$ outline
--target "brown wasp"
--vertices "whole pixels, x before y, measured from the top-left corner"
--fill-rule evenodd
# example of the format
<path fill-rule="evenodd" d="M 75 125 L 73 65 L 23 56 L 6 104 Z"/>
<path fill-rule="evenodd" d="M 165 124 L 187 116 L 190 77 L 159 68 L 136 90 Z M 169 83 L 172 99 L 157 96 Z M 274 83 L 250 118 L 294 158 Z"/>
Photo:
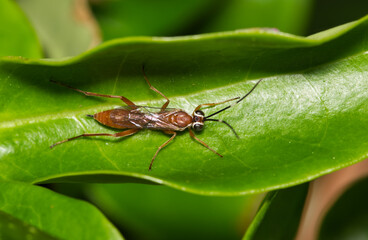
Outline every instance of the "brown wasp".
<path fill-rule="evenodd" d="M 217 119 L 212 119 L 213 116 L 232 107 L 240 102 L 248 96 L 257 86 L 262 80 L 261 78 L 246 95 L 242 97 L 238 97 L 215 103 L 211 103 L 201 104 L 196 107 L 191 115 L 180 109 L 168 108 L 170 101 L 166 96 L 151 85 L 145 73 L 143 65 L 142 69 L 144 78 L 151 89 L 161 95 L 166 101 L 159 110 L 155 112 L 151 111 L 147 111 L 148 107 L 135 105 L 133 102 L 123 96 L 109 95 L 95 93 L 85 91 L 51 80 L 50 81 L 61 85 L 82 93 L 88 96 L 94 96 L 110 98 L 118 98 L 128 105 L 127 107 L 108 110 L 87 116 L 92 117 L 103 125 L 118 129 L 127 129 L 125 130 L 114 134 L 104 133 L 85 133 L 56 143 L 50 146 L 50 149 L 60 144 L 82 137 L 101 136 L 122 137 L 132 135 L 144 129 L 160 130 L 173 136 L 160 146 L 153 157 L 149 166 L 149 170 L 151 170 L 153 162 L 161 149 L 174 139 L 177 134 L 176 132 L 188 129 L 191 137 L 216 154 L 221 157 L 224 157 L 218 153 L 201 140 L 196 137 L 191 128 L 198 132 L 203 130 L 205 120 L 206 121 L 214 121 L 226 124 L 233 132 L 237 138 L 239 138 L 232 126 L 225 121 Z M 236 100 L 236 102 L 218 111 L 207 116 L 200 109 L 204 106 L 213 106 L 228 102 Z"/>

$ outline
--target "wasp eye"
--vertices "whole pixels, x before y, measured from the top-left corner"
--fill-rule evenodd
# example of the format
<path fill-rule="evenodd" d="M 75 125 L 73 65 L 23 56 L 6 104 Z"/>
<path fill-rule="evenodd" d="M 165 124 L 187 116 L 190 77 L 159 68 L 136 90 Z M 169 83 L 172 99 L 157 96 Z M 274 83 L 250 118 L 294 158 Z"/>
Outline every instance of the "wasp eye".
<path fill-rule="evenodd" d="M 204 112 L 200 110 L 199 110 L 195 111 L 195 113 L 196 115 L 204 117 Z"/>
<path fill-rule="evenodd" d="M 193 129 L 198 132 L 203 130 L 203 124 L 201 123 L 194 123 L 193 125 Z"/>

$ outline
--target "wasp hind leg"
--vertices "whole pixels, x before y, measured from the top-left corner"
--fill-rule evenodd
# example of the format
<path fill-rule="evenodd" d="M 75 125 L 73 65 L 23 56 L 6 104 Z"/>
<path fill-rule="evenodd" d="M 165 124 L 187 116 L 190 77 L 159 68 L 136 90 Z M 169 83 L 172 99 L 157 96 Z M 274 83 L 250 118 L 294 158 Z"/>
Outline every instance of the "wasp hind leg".
<path fill-rule="evenodd" d="M 138 132 L 141 129 L 130 129 L 128 130 L 127 130 L 113 134 L 105 133 L 91 133 L 93 134 L 87 133 L 83 134 L 64 140 L 60 141 L 50 146 L 51 149 L 57 145 L 73 140 L 81 137 L 85 137 L 100 136 L 105 136 L 118 137 L 122 137 L 132 135 Z"/>
<path fill-rule="evenodd" d="M 125 97 L 123 96 L 112 95 L 108 95 L 96 93 L 85 91 L 75 88 L 63 83 L 58 82 L 54 80 L 49 80 L 52 82 L 60 85 L 66 87 L 84 94 L 87 96 L 94 96 L 110 98 L 118 98 L 120 99 L 130 107 L 133 109 L 137 109 L 137 106 L 131 101 Z"/>

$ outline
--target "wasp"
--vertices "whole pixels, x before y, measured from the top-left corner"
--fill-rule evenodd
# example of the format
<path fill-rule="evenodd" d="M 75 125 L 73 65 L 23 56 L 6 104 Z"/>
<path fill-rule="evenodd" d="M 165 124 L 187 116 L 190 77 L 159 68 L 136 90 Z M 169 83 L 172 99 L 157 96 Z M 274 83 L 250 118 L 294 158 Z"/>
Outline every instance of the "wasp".
<path fill-rule="evenodd" d="M 161 149 L 171 142 L 176 136 L 178 131 L 189 130 L 189 135 L 194 139 L 205 147 L 221 157 L 223 156 L 210 147 L 204 142 L 195 136 L 194 131 L 199 132 L 203 130 L 205 121 L 213 121 L 222 123 L 228 126 L 238 139 L 239 138 L 232 126 L 224 120 L 210 118 L 232 107 L 244 100 L 257 86 L 263 80 L 261 79 L 255 84 L 251 90 L 241 97 L 237 97 L 216 103 L 209 103 L 201 104 L 196 107 L 191 115 L 180 109 L 168 108 L 170 101 L 167 97 L 153 86 L 148 79 L 143 66 L 142 67 L 143 76 L 150 89 L 161 95 L 166 101 L 157 111 L 151 111 L 152 107 L 140 106 L 135 104 L 124 96 L 108 95 L 84 91 L 56 81 L 50 80 L 52 82 L 82 93 L 88 96 L 95 96 L 109 98 L 117 98 L 122 100 L 128 106 L 99 112 L 88 116 L 93 118 L 103 125 L 117 129 L 123 129 L 125 130 L 114 134 L 106 133 L 86 133 L 60 141 L 50 146 L 52 148 L 60 144 L 82 137 L 104 136 L 119 137 L 123 137 L 132 135 L 143 129 L 159 130 L 172 136 L 168 140 L 159 147 L 153 157 L 149 166 L 150 171 L 154 161 Z M 205 106 L 213 106 L 226 103 L 232 101 L 236 101 L 229 105 L 207 116 L 200 109 Z"/>

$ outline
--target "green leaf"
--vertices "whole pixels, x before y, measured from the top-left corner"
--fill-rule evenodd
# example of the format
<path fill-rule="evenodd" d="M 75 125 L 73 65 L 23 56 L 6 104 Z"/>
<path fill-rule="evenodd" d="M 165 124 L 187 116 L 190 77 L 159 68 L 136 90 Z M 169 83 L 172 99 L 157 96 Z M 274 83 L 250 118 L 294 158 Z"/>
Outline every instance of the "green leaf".
<path fill-rule="evenodd" d="M 185 35 L 197 33 L 224 31 L 254 27 L 278 28 L 282 31 L 295 34 L 305 34 L 306 23 L 308 19 L 312 3 L 312 0 L 301 0 L 297 1 L 283 0 L 267 0 L 269 1 L 257 0 L 248 1 L 240 0 L 229 0 L 225 1 L 219 0 L 212 1 L 204 0 L 201 1 L 191 0 L 182 1 L 178 0 L 158 0 L 154 1 L 144 0 L 138 0 L 134 1 L 100 1 L 95 3 L 92 8 L 101 27 L 105 40 L 126 36 L 148 35 L 153 36 L 164 36 Z"/>
<path fill-rule="evenodd" d="M 312 5 L 315 1 L 307 0 L 300 0 L 296 1 L 288 0 L 267 0 L 269 1 L 257 0 L 248 1 L 240 0 L 228 0 L 221 3 L 213 4 L 216 10 L 211 9 L 213 14 L 206 18 L 207 22 L 203 24 L 201 30 L 205 32 L 224 31 L 255 27 L 276 28 L 284 32 L 295 34 L 300 34 L 304 35 L 306 31 L 306 27 L 310 14 Z"/>
<path fill-rule="evenodd" d="M 0 178 L 34 183 L 62 181 L 86 181 L 91 182 L 132 181 L 131 177 L 152 181 L 194 193 L 216 195 L 235 195 L 262 192 L 298 184 L 365 159 L 368 155 L 368 112 L 367 95 L 368 83 L 365 78 L 368 67 L 366 53 L 368 46 L 363 36 L 368 33 L 368 17 L 307 38 L 260 30 L 221 33 L 177 38 L 129 38 L 108 42 L 81 56 L 64 61 L 43 61 L 8 58 L 0 61 L 0 78 L 3 86 L 0 90 Z M 154 163 L 152 171 L 147 170 L 154 152 L 170 137 L 161 132 L 147 130 L 118 140 L 107 137 L 84 138 L 65 143 L 50 150 L 50 144 L 84 133 L 117 132 L 100 124 L 85 115 L 124 105 L 119 99 L 89 97 L 50 82 L 53 79 L 87 91 L 125 96 L 138 105 L 161 106 L 164 101 L 158 94 L 149 89 L 142 75 L 142 64 L 146 65 L 146 72 L 153 85 L 171 99 L 170 106 L 184 109 L 190 113 L 199 104 L 219 101 L 243 95 L 251 89 L 258 78 L 265 78 L 248 98 L 236 106 L 217 116 L 232 125 L 240 136 L 238 140 L 226 125 L 214 122 L 207 122 L 204 131 L 196 135 L 225 157 L 221 158 L 191 139 L 187 131 L 179 133 L 175 139 L 160 152 Z M 227 105 L 204 109 L 207 115 Z"/>
<path fill-rule="evenodd" d="M 324 0 L 320 1 L 313 1 L 313 11 L 311 15 L 309 26 L 309 32 L 318 32 L 332 27 L 338 25 L 358 19 L 366 15 L 368 7 L 368 1 L 364 0 L 355 0 L 351 1 L 339 0 L 334 1 L 332 5 L 329 0 Z"/>
<path fill-rule="evenodd" d="M 214 6 L 218 5 L 219 1 L 207 0 L 188 0 L 184 1 L 176 0 L 158 0 L 154 1 L 146 0 L 137 0 L 133 1 L 109 1 L 97 2 L 92 8 L 102 30 L 104 39 L 106 40 L 126 36 L 151 35 L 159 36 L 180 35 L 193 25 L 198 24 L 199 20 L 204 21 L 202 16 L 212 9 L 210 5 Z"/>
<path fill-rule="evenodd" d="M 54 240 L 57 239 L 41 231 L 33 226 L 13 217 L 10 215 L 1 211 L 0 212 L 0 239 L 13 240 L 31 239 L 44 240 Z"/>
<path fill-rule="evenodd" d="M 93 206 L 85 202 L 79 200 L 75 200 L 55 193 L 47 189 L 40 187 L 22 183 L 8 182 L 0 182 L 0 211 L 7 214 L 0 214 L 0 224 L 3 219 L 8 219 L 10 224 L 14 224 L 15 226 L 9 226 L 9 231 L 14 227 L 16 227 L 25 234 L 22 239 L 27 239 L 27 227 L 31 234 L 37 234 L 46 238 L 46 235 L 39 232 L 39 230 L 58 239 L 89 239 L 122 239 L 122 237 L 112 224 Z M 7 228 L 4 225 L 0 229 Z M 23 228 L 20 224 L 24 224 Z M 10 231 L 9 234 L 14 234 Z M 16 218 L 12 220 L 11 217 Z"/>
<path fill-rule="evenodd" d="M 324 218 L 319 235 L 319 239 L 334 239 L 338 240 L 343 239 L 364 239 L 368 234 L 367 223 L 368 225 L 368 209 L 367 205 L 368 199 L 368 195 L 367 191 L 368 185 L 368 177 L 356 183 L 345 192 L 330 209 Z"/>
<path fill-rule="evenodd" d="M 43 46 L 45 54 L 49 57 L 54 58 L 58 58 L 77 55 L 97 45 L 100 41 L 99 31 L 92 16 L 90 16 L 88 5 L 83 3 L 83 1 L 73 0 L 65 0 L 61 1 L 57 0 L 50 0 L 46 1 L 42 0 L 17 0 L 17 2 L 24 11 L 32 23 L 35 28 Z"/>
<path fill-rule="evenodd" d="M 202 196 L 190 194 L 182 192 L 162 186 L 147 185 L 139 184 L 106 184 L 102 185 L 93 185 L 88 188 L 88 195 L 96 205 L 106 213 L 117 224 L 126 231 L 128 236 L 133 239 L 189 239 L 194 237 L 197 239 L 240 239 L 244 231 L 251 214 L 253 213 L 252 208 L 252 198 L 247 196 L 235 197 L 224 197 Z"/>
<path fill-rule="evenodd" d="M 0 2 L 0 22 L 3 24 L 0 24 L 0 56 L 21 56 L 26 57 L 41 58 L 41 51 L 36 34 L 26 18 L 22 12 L 14 2 L 10 0 L 4 0 Z M 18 31 L 14 31 L 15 28 Z"/>
<path fill-rule="evenodd" d="M 245 240 L 264 239 L 282 239 L 280 240 L 294 239 L 296 234 L 307 194 L 308 192 L 308 183 L 290 188 L 276 191 L 268 193 L 263 202 L 256 216 L 249 227 L 243 239 Z"/>

